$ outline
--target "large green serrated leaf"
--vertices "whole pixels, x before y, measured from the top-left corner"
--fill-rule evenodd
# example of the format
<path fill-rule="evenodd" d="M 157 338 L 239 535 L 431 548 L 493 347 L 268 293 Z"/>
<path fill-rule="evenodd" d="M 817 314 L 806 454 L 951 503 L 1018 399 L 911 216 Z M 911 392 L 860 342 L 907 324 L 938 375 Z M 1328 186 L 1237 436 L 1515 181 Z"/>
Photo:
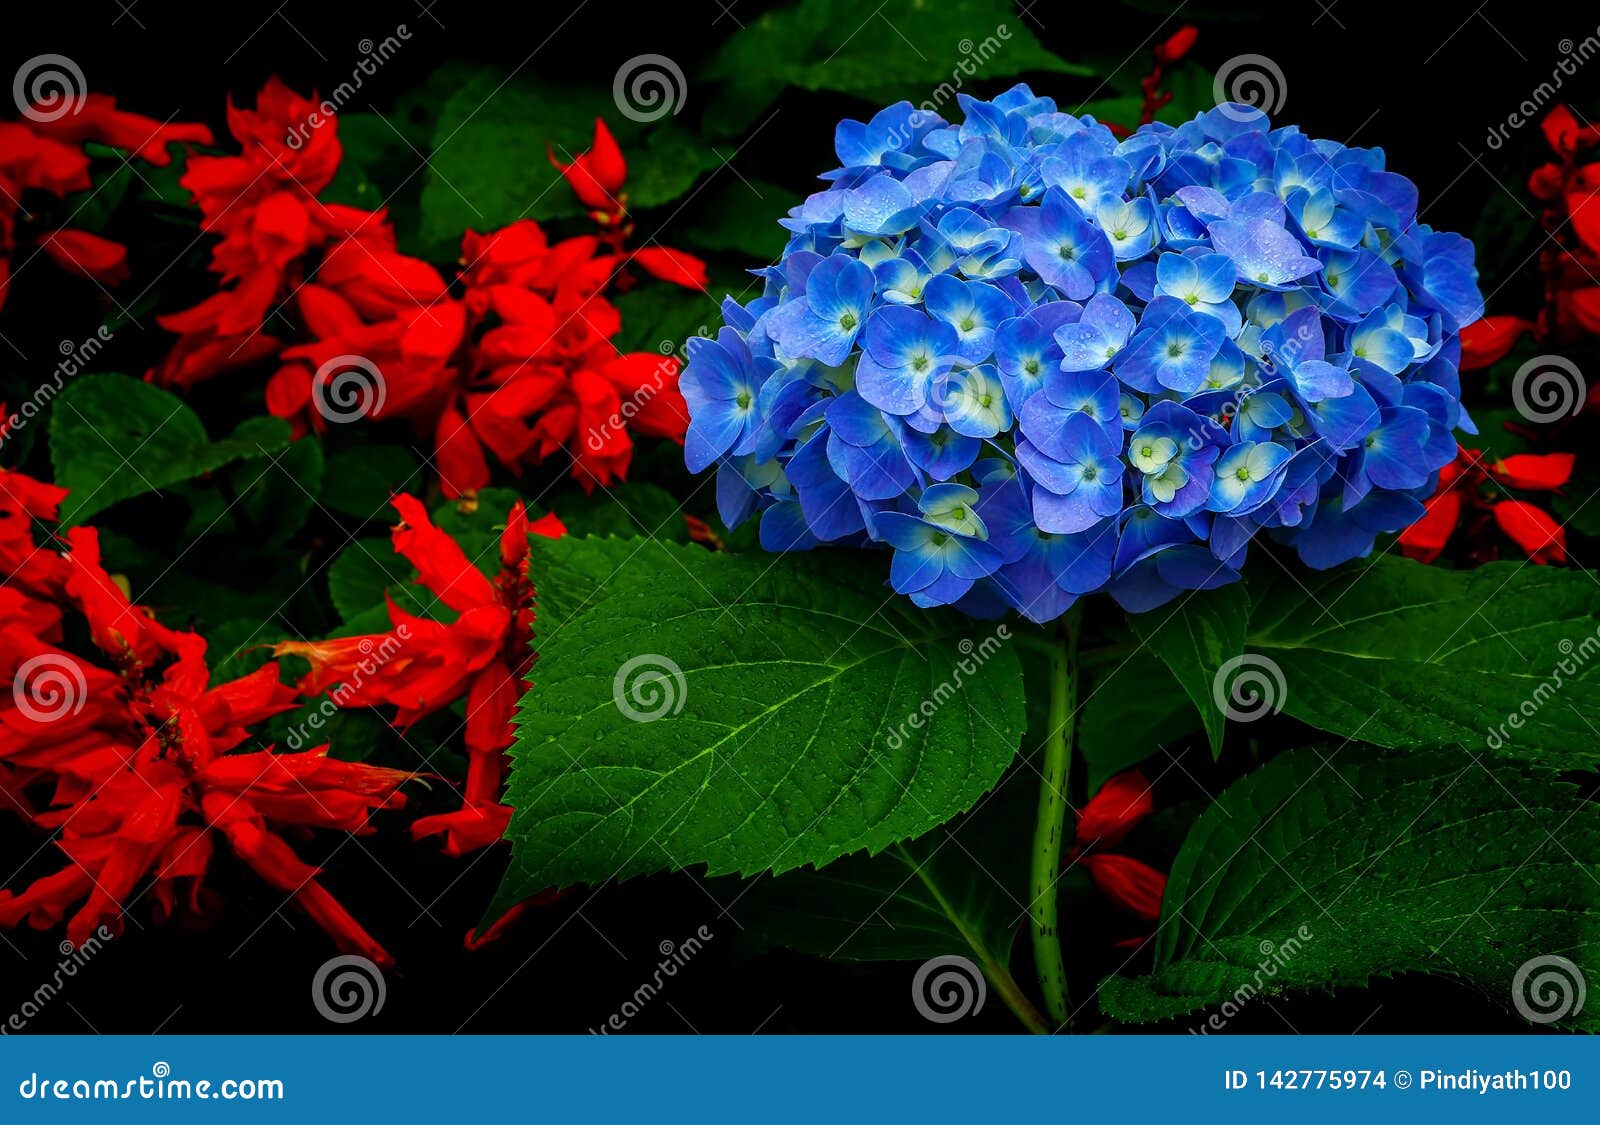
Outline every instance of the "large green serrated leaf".
<path fill-rule="evenodd" d="M 1323 730 L 1388 747 L 1462 746 L 1556 765 L 1591 766 L 1600 762 L 1600 690 L 1600 584 L 1587 572 L 1510 563 L 1491 564 L 1468 571 L 1451 571 L 1401 559 L 1388 558 L 1323 574 L 1284 575 L 1257 594 L 1245 648 L 1271 661 L 1281 675 L 1281 691 L 1267 685 L 1267 693 L 1284 712 Z"/>
<path fill-rule="evenodd" d="M 1284 755 L 1229 788 L 1193 827 L 1172 867 L 1156 937 L 1154 972 L 1138 978 L 1111 977 L 1100 987 L 1101 1006 L 1117 1020 L 1152 1021 L 1293 989 L 1364 986 L 1370 978 L 1408 972 L 1445 974 L 1479 986 L 1490 998 L 1511 1008 L 1517 971 L 1535 958 L 1564 958 L 1591 977 L 1600 965 L 1600 809 L 1550 771 L 1448 751 L 1396 755 L 1353 745 L 1340 750 L 1307 749 Z M 1600 1029 L 1600 1008 L 1568 1012 L 1569 1026 Z"/>
<path fill-rule="evenodd" d="M 1020 665 L 1014 652 L 987 627 L 952 613 L 927 613 L 892 595 L 855 554 L 729 555 L 647 540 L 566 539 L 535 544 L 531 571 L 540 590 L 537 661 L 520 707 L 507 802 L 517 810 L 508 832 L 515 858 L 498 900 L 503 906 L 542 888 L 690 867 L 721 873 L 779 872 L 865 850 L 871 854 L 921 834 L 969 807 L 993 785 L 1016 752 L 1024 723 Z M 632 722 L 623 709 L 656 719 Z"/>
<path fill-rule="evenodd" d="M 181 398 L 149 384 L 121 374 L 83 375 L 66 386 L 51 405 L 50 444 L 55 482 L 71 491 L 61 507 L 61 524 L 74 525 L 122 500 L 189 480 L 243 457 L 269 456 L 288 446 L 288 429 L 272 419 L 269 426 L 246 422 L 233 437 L 211 443 L 198 416 Z"/>
<path fill-rule="evenodd" d="M 893 845 L 878 856 L 852 855 L 818 870 L 803 870 L 761 880 L 740 897 L 741 939 L 755 950 L 783 948 L 843 961 L 913 960 L 970 951 L 987 967 L 1007 967 L 1019 924 L 1027 915 L 1027 840 L 1036 798 L 1030 772 L 1010 774 L 970 812 L 913 841 Z"/>

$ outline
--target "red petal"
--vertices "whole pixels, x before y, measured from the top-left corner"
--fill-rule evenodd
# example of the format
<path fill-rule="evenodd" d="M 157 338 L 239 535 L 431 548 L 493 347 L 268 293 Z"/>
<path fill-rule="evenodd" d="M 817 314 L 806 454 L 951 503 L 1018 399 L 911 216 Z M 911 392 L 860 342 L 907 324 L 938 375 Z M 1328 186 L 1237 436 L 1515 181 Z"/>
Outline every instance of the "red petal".
<path fill-rule="evenodd" d="M 1136 824 L 1151 813 L 1153 804 L 1150 785 L 1139 770 L 1131 770 L 1117 775 L 1106 781 L 1099 791 L 1079 812 L 1075 838 L 1080 847 L 1098 843 L 1103 846 L 1116 846 Z"/>
<path fill-rule="evenodd" d="M 1527 553 L 1531 561 L 1537 564 L 1566 561 L 1565 531 L 1546 511 L 1526 502 L 1509 499 L 1494 506 L 1493 512 L 1497 525 Z"/>
<path fill-rule="evenodd" d="M 1437 494 L 1427 502 L 1425 515 L 1399 534 L 1398 540 L 1405 555 L 1426 563 L 1434 561 L 1444 549 L 1458 522 L 1461 508 L 1461 496 L 1456 490 L 1446 490 Z"/>
<path fill-rule="evenodd" d="M 1522 333 L 1532 330 L 1535 326 L 1529 321 L 1514 316 L 1495 316 L 1483 318 L 1462 328 L 1460 335 L 1462 350 L 1460 370 L 1472 370 L 1488 367 L 1502 358 L 1514 345 Z"/>
<path fill-rule="evenodd" d="M 1169 66 L 1185 57 L 1194 44 L 1198 34 L 1197 28 L 1191 25 L 1186 25 L 1155 47 L 1155 58 L 1162 66 Z"/>
<path fill-rule="evenodd" d="M 127 249 L 123 245 L 84 231 L 65 229 L 46 235 L 41 246 L 63 269 L 107 285 L 118 284 L 128 276 Z"/>
<path fill-rule="evenodd" d="M 1566 198 L 1569 216 L 1573 229 L 1589 249 L 1600 252 L 1600 201 L 1596 193 L 1569 193 Z"/>
<path fill-rule="evenodd" d="M 1574 467 L 1575 455 L 1571 453 L 1519 454 L 1507 457 L 1491 467 L 1491 472 L 1497 479 L 1511 487 L 1539 491 L 1555 490 L 1566 484 L 1570 478 Z"/>
<path fill-rule="evenodd" d="M 411 495 L 399 494 L 391 501 L 404 522 L 391 533 L 395 549 L 419 570 L 419 581 L 453 609 L 460 612 L 495 601 L 494 589 L 488 577 L 473 564 L 456 541 L 433 524 L 421 502 Z"/>
<path fill-rule="evenodd" d="M 1166 874 L 1138 860 L 1123 855 L 1096 853 L 1084 856 L 1080 860 L 1103 895 L 1113 903 L 1143 919 L 1152 921 L 1159 918 L 1162 898 L 1167 880 Z"/>
<path fill-rule="evenodd" d="M 631 260 L 651 275 L 674 284 L 704 291 L 708 285 L 708 277 L 704 261 L 683 251 L 662 247 L 650 247 L 631 252 Z"/>

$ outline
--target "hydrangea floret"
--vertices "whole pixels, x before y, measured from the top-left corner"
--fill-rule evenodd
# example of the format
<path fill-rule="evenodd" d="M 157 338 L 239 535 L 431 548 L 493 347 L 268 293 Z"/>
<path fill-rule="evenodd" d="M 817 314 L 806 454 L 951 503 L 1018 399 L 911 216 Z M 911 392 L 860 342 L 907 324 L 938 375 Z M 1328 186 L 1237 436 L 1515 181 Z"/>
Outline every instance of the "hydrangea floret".
<path fill-rule="evenodd" d="M 1179 126 L 1149 123 L 1124 139 L 1090 116 L 1072 116 L 1021 84 L 988 102 L 960 95 L 965 120 L 954 124 L 904 103 L 838 126 L 830 183 L 780 220 L 793 236 L 753 302 L 725 301 L 721 332 L 692 342 L 681 387 L 691 412 L 685 456 L 693 472 L 716 465 L 719 508 L 730 527 L 757 517 L 762 546 L 782 552 L 827 544 L 892 549 L 892 587 L 924 606 L 951 604 L 984 616 L 1012 607 L 1036 622 L 1054 620 L 1082 596 L 1104 590 L 1133 612 L 1238 579 L 1251 540 L 1262 531 L 1319 570 L 1370 553 L 1378 536 L 1413 524 L 1457 449 L 1454 431 L 1477 432 L 1460 404 L 1460 329 L 1483 314 L 1470 241 L 1419 223 L 1416 186 L 1385 167 L 1384 152 L 1314 139 L 1247 106 L 1220 105 Z"/>

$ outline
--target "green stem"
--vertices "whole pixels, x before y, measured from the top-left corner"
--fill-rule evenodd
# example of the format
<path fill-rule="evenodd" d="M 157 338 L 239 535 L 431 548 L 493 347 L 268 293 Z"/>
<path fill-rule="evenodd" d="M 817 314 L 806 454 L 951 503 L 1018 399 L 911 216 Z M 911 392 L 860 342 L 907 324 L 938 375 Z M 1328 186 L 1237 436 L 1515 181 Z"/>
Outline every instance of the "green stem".
<path fill-rule="evenodd" d="M 1060 873 L 1064 825 L 1068 806 L 1067 791 L 1078 691 L 1077 647 L 1081 621 L 1081 602 L 1063 616 L 1059 630 L 1059 645 L 1051 649 L 1048 731 L 1041 766 L 1040 792 L 1034 834 L 1030 885 L 1031 895 L 1030 918 L 1034 957 L 1047 1012 L 1058 1028 L 1067 1024 L 1069 1017 L 1067 982 L 1058 930 L 1057 885 Z"/>

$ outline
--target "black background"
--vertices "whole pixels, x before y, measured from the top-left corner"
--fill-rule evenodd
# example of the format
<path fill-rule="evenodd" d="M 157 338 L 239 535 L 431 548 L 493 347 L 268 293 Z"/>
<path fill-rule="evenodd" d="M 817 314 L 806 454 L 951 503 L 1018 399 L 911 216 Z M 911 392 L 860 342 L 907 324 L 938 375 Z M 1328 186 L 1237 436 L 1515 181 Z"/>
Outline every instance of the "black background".
<path fill-rule="evenodd" d="M 408 842 L 399 820 L 360 842 L 323 841 L 334 856 L 324 881 L 399 958 L 383 1011 L 353 1031 L 580 1031 L 599 1026 L 652 973 L 662 941 L 680 943 L 704 923 L 715 938 L 628 1029 L 667 1032 L 932 1031 L 909 1004 L 910 965 L 847 966 L 782 955 L 745 958 L 738 937 L 738 885 L 675 876 L 574 893 L 523 922 L 498 948 L 467 955 L 460 940 L 492 893 L 503 858 L 492 851 L 473 862 L 448 861 Z M 1562 42 L 1596 34 L 1600 18 L 1577 7 L 1494 0 L 1481 6 L 1366 2 L 1127 4 L 1038 1 L 1022 19 L 1054 50 L 1069 58 L 1120 50 L 1136 73 L 1145 69 L 1150 43 L 1190 21 L 1201 29 L 1193 57 L 1211 70 L 1235 54 L 1260 53 L 1276 61 L 1287 78 L 1287 101 L 1278 115 L 1315 135 L 1388 150 L 1390 165 L 1418 182 L 1425 222 L 1471 233 L 1485 213 L 1518 197 L 1543 145 L 1534 126 L 1524 127 L 1497 153 L 1484 140 L 1555 68 Z M 360 39 L 382 39 L 403 22 L 413 36 L 363 91 L 381 109 L 448 58 L 463 57 L 578 83 L 605 85 L 622 61 L 644 52 L 666 53 L 690 75 L 715 45 L 765 7 L 750 0 L 632 4 L 595 0 L 571 15 L 568 3 L 384 4 L 291 0 L 281 5 L 137 2 L 14 5 L 6 14 L 7 66 L 47 50 L 71 56 L 96 91 L 114 93 L 125 107 L 164 119 L 203 120 L 225 137 L 224 99 L 248 102 L 268 75 L 325 92 L 348 75 Z M 112 1032 L 329 1031 L 312 1007 L 308 981 L 330 951 L 320 933 L 221 853 L 210 884 L 228 901 L 214 927 L 198 932 L 153 929 L 145 912 L 30 1024 L 29 1031 Z M 1380 983 L 1367 992 L 1256 1003 L 1229 1024 L 1229 1032 L 1513 1031 L 1523 1026 L 1496 1006 L 1446 981 L 1411 977 Z M 783 123 L 739 154 L 739 171 L 803 191 L 829 160 L 833 123 L 868 108 L 843 97 L 789 91 L 783 101 Z M 59 934 L 18 933 L 0 944 L 0 1021 L 53 968 Z M 55 864 L 42 842 L 8 818 L 0 822 L 0 855 L 13 888 Z M 1520 256 L 1482 284 L 1492 311 L 1513 312 L 1531 289 Z M 1127 956 L 1108 949 L 1109 934 L 1080 927 L 1071 961 L 1109 972 Z M 1103 94 L 1093 81 L 1046 78 L 1034 83 L 1069 108 Z M 1568 83 L 1567 98 L 1587 116 L 1600 75 L 1600 59 Z M 992 995 L 987 1009 L 962 1030 L 1015 1030 L 1015 1023 Z M 1198 797 L 1186 778 L 1157 803 Z M 1018 942 L 1018 978 L 1027 980 L 1026 942 Z M 991 94 L 1011 81 L 976 84 Z M 1202 785 L 1218 781 L 1192 765 Z"/>

